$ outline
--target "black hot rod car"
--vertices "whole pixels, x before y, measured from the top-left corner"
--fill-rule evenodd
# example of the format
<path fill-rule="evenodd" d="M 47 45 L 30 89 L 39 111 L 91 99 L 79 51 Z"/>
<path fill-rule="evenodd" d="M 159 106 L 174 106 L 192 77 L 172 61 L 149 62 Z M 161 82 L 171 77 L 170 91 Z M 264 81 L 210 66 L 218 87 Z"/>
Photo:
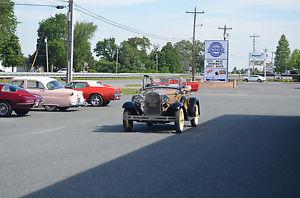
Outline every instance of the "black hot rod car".
<path fill-rule="evenodd" d="M 122 107 L 124 109 L 123 116 L 123 123 L 124 131 L 129 132 L 133 130 L 133 121 L 147 123 L 148 127 L 153 124 L 166 123 L 174 122 L 175 128 L 177 133 L 181 133 L 184 128 L 184 121 L 190 121 L 192 127 L 196 127 L 199 123 L 200 109 L 200 104 L 198 99 L 194 97 L 189 97 L 191 87 L 182 85 L 180 78 L 177 84 L 170 84 L 158 85 L 154 83 L 149 76 L 144 76 L 143 82 L 143 86 L 140 94 L 134 95 L 130 101 L 124 103 Z"/>

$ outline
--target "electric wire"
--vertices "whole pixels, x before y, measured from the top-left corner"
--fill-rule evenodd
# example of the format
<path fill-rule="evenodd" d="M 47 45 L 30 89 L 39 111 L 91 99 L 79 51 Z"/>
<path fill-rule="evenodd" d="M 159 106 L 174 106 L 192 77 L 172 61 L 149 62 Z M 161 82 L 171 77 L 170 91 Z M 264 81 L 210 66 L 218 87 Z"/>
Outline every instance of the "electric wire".
<path fill-rule="evenodd" d="M 143 36 L 144 36 L 160 40 L 169 41 L 173 41 L 184 40 L 186 39 L 173 37 L 162 36 L 150 33 L 144 32 L 139 30 L 122 24 L 107 18 L 93 12 L 77 4 L 75 4 L 75 10 L 81 13 L 89 16 L 93 18 L 101 21 L 108 24 L 120 29 L 133 33 Z M 12 4 L 20 6 L 25 6 L 44 7 L 53 7 L 59 9 L 67 8 L 65 7 L 67 6 L 44 4 L 22 3 L 12 3 L 0 2 L 2 4 Z M 54 0 L 61 2 L 66 3 L 69 1 L 61 0 Z"/>
<path fill-rule="evenodd" d="M 87 9 L 82 7 L 77 4 L 75 4 L 76 9 L 75 7 L 74 9 L 77 11 L 99 20 L 103 22 L 118 28 L 128 31 L 132 33 L 138 34 L 140 35 L 149 37 L 161 40 L 169 41 L 182 40 L 182 38 L 169 37 L 157 35 L 156 34 L 148 33 L 132 28 L 114 21 L 97 14 Z"/>

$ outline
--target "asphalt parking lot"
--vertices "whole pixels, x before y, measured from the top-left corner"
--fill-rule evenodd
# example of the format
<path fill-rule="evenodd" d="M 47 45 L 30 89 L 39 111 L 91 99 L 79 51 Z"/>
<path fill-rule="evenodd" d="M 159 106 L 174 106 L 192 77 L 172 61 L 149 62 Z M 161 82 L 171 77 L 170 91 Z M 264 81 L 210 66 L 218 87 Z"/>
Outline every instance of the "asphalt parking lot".
<path fill-rule="evenodd" d="M 84 107 L 63 112 L 48 112 L 41 110 L 34 110 L 25 117 L 0 118 L 0 197 L 106 197 L 138 197 L 247 197 L 300 197 L 300 84 L 264 83 L 242 83 L 237 89 L 206 89 L 193 94 L 201 100 L 201 125 L 192 129 L 187 122 L 184 134 L 175 135 L 172 125 L 156 125 L 149 128 L 144 124 L 135 125 L 133 133 L 124 133 L 122 129 L 122 103 L 131 97 L 126 95 L 119 101 L 113 102 L 107 107 L 94 108 Z"/>

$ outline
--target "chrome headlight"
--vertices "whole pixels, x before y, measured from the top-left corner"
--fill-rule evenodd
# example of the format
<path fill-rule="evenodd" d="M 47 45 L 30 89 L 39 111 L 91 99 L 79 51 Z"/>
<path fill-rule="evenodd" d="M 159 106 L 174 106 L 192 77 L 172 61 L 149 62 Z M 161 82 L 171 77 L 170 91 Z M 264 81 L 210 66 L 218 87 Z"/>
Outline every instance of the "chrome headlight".
<path fill-rule="evenodd" d="M 165 95 L 162 96 L 162 101 L 163 103 L 167 103 L 169 100 L 170 99 L 169 96 Z"/>
<path fill-rule="evenodd" d="M 133 95 L 132 100 L 130 100 L 134 103 L 140 103 L 144 100 L 144 96 L 141 94 L 137 94 L 139 95 Z"/>

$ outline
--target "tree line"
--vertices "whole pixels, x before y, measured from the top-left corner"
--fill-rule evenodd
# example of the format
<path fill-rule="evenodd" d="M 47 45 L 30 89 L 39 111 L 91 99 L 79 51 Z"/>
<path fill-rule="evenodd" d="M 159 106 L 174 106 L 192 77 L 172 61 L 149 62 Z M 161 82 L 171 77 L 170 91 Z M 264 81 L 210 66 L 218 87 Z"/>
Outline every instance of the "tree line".
<path fill-rule="evenodd" d="M 289 43 L 285 35 L 281 35 L 281 36 L 276 49 L 275 56 L 274 65 L 275 67 L 275 71 L 279 73 L 284 73 L 287 71 L 291 71 L 295 73 L 300 73 L 300 51 L 299 49 L 295 49 L 291 54 L 291 51 L 289 47 Z"/>
<path fill-rule="evenodd" d="M 118 45 L 115 38 L 106 38 L 97 42 L 96 46 L 92 48 L 90 41 L 94 36 L 97 26 L 92 23 L 86 22 L 76 22 L 74 29 L 74 69 L 79 72 L 85 70 L 84 65 L 88 65 L 90 72 L 159 72 L 182 73 L 190 65 L 192 57 L 192 43 L 186 39 L 173 44 L 169 42 L 159 50 L 158 46 L 153 45 L 147 37 L 137 37 L 129 38 Z M 49 55 L 49 65 L 53 65 L 56 70 L 67 67 L 67 18 L 65 14 L 58 14 L 40 22 L 38 30 L 37 50 L 29 59 L 32 63 L 37 56 L 36 65 L 45 67 L 46 63 L 45 53 L 46 55 L 46 49 L 44 40 L 47 38 Z M 203 43 L 197 40 L 196 45 L 196 66 L 199 71 L 203 70 L 204 59 L 203 50 Z M 94 59 L 92 52 L 95 53 L 96 58 Z"/>

